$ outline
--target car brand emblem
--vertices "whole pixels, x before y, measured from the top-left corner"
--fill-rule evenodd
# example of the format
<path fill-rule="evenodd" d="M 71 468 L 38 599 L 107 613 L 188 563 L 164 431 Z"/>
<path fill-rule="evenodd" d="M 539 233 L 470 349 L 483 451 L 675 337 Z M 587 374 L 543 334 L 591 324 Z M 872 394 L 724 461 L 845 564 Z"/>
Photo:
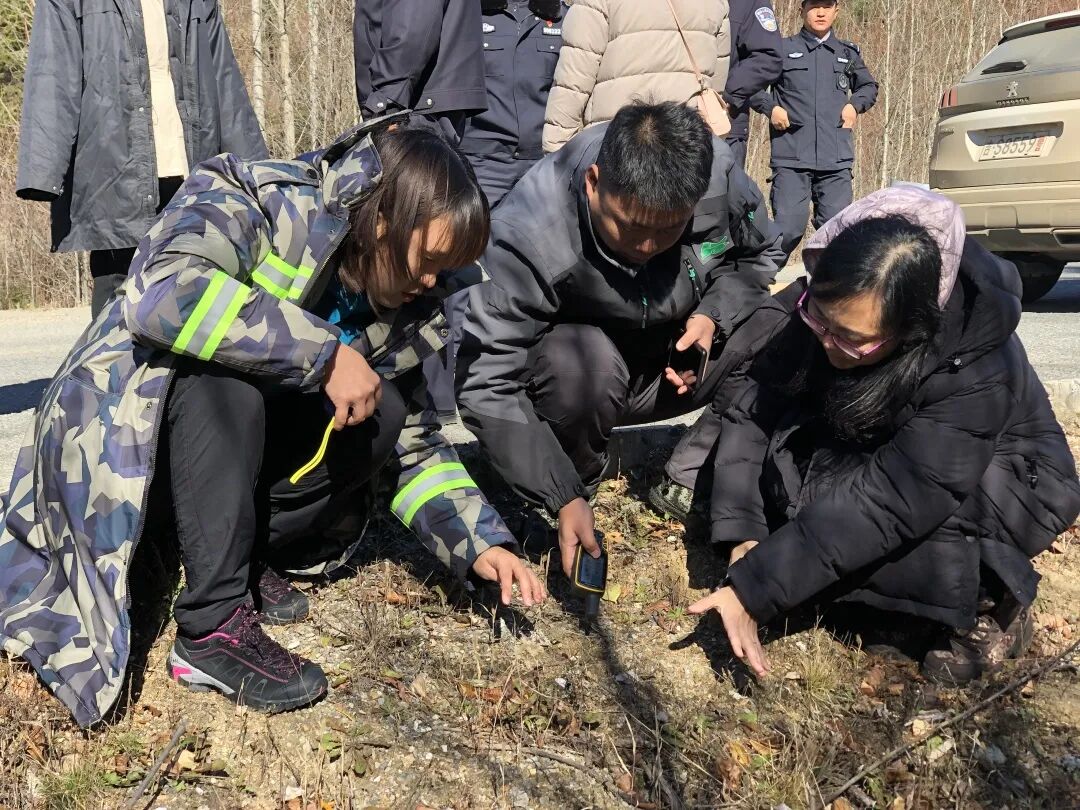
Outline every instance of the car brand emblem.
<path fill-rule="evenodd" d="M 1013 81 L 1006 85 L 1006 98 L 1019 98 L 1019 84 L 1017 81 Z"/>

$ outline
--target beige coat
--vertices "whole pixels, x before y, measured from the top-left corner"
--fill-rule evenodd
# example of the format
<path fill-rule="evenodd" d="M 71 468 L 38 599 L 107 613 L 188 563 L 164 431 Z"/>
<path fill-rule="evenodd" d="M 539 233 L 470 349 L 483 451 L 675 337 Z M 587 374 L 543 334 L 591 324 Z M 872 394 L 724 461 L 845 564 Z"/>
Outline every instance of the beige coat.
<path fill-rule="evenodd" d="M 585 126 L 610 120 L 621 107 L 631 102 L 689 101 L 700 89 L 667 0 L 575 0 L 563 22 L 563 43 L 546 110 L 543 144 L 544 152 L 556 151 Z M 722 93 L 727 78 L 730 43 L 727 0 L 672 0 L 697 64 L 713 89 Z"/>

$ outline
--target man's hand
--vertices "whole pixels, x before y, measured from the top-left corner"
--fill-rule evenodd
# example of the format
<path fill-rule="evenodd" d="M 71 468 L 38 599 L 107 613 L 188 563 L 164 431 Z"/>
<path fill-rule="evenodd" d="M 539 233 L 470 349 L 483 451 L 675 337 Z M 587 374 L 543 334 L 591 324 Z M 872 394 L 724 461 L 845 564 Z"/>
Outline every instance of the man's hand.
<path fill-rule="evenodd" d="M 711 609 L 717 611 L 721 618 L 734 654 L 751 668 L 758 677 L 764 677 L 771 669 L 759 638 L 757 624 L 743 606 L 733 588 L 724 587 L 691 605 L 687 610 L 692 614 L 704 614 Z"/>
<path fill-rule="evenodd" d="M 849 129 L 853 129 L 856 123 L 858 117 L 858 113 L 852 104 L 847 103 L 841 112 L 842 128 Z"/>
<path fill-rule="evenodd" d="M 770 121 L 773 127 L 781 131 L 785 131 L 790 128 L 790 120 L 787 111 L 783 108 L 779 106 L 775 106 L 771 112 Z"/>
<path fill-rule="evenodd" d="M 577 498 L 560 508 L 558 518 L 558 535 L 564 573 L 571 579 L 577 545 L 583 546 L 586 552 L 595 558 L 600 557 L 600 548 L 595 536 L 593 512 L 585 498 Z"/>
<path fill-rule="evenodd" d="M 360 353 L 340 342 L 327 366 L 323 387 L 326 395 L 334 406 L 334 429 L 338 430 L 360 423 L 372 415 L 381 398 L 381 378 L 374 372 Z"/>
<path fill-rule="evenodd" d="M 683 352 L 696 344 L 706 352 L 710 352 L 715 333 L 716 327 L 712 319 L 704 315 L 694 314 L 687 320 L 684 334 L 675 345 L 676 352 Z M 679 395 L 687 393 L 698 381 L 696 375 L 697 369 L 678 371 L 668 366 L 665 370 L 665 376 L 668 381 L 675 386 Z"/>
<path fill-rule="evenodd" d="M 529 607 L 542 602 L 546 599 L 545 589 L 537 577 L 522 559 L 507 549 L 499 546 L 494 546 L 481 553 L 476 559 L 471 570 L 482 579 L 497 583 L 500 587 L 500 601 L 507 606 L 511 605 L 513 585 L 517 583 L 523 606 Z"/>

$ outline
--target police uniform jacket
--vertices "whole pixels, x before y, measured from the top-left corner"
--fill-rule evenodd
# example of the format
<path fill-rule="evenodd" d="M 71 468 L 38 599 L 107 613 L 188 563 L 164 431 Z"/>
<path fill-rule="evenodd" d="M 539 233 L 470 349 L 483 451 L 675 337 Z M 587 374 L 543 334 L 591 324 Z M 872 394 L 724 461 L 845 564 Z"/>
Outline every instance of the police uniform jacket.
<path fill-rule="evenodd" d="M 860 115 L 870 109 L 876 100 L 878 85 L 863 61 L 858 45 L 838 38 L 834 32 L 822 43 L 805 28 L 799 34 L 782 39 L 782 73 L 771 88 L 757 95 L 752 102 L 753 109 L 768 117 L 777 105 L 788 111 L 791 127 L 784 132 L 771 127 L 771 166 L 824 171 L 833 171 L 851 166 L 854 160 L 853 131 L 842 127 L 841 110 L 850 102 Z"/>
<path fill-rule="evenodd" d="M 484 74 L 487 91 L 487 110 L 470 117 L 461 141 L 461 149 L 471 157 L 493 154 L 536 161 L 543 156 L 541 142 L 547 99 L 562 43 L 561 17 L 566 8 L 560 4 L 554 6 L 559 16 L 545 20 L 533 13 L 527 3 L 511 1 L 505 9 L 485 12 L 482 18 L 482 35 Z"/>
<path fill-rule="evenodd" d="M 777 20 L 770 0 L 729 0 L 729 18 L 732 42 L 728 76 L 723 97 L 732 109 L 730 139 L 746 139 L 748 135 L 750 102 L 754 96 L 774 83 L 780 75 L 782 63 L 781 53 L 782 39 L 779 33 Z"/>
<path fill-rule="evenodd" d="M 481 52 L 479 3 L 473 0 L 356 0 L 353 32 L 355 77 L 358 102 L 366 117 L 383 115 L 398 109 L 413 109 L 421 114 L 434 116 L 452 112 L 468 112 L 484 110 L 486 101 Z"/>

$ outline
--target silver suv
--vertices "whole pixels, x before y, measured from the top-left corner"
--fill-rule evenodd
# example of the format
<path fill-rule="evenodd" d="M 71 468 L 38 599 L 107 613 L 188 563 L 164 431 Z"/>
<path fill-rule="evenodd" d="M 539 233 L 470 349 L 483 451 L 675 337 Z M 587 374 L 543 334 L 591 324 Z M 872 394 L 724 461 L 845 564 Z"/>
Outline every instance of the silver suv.
<path fill-rule="evenodd" d="M 1006 29 L 999 43 L 954 87 L 943 94 L 930 166 L 930 186 L 955 200 L 964 210 L 969 234 L 992 251 L 1016 263 L 1023 281 L 1025 301 L 1033 301 L 1050 292 L 1068 262 L 1080 260 L 1080 9 L 1028 22 Z"/>

